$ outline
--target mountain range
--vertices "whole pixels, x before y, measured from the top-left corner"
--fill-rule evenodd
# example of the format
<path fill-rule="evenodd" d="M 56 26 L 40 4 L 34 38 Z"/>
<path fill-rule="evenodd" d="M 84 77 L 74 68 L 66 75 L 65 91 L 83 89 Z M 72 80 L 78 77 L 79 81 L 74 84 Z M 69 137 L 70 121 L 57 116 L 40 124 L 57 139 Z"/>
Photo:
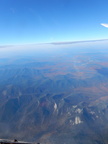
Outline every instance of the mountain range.
<path fill-rule="evenodd" d="M 71 44 L 68 46 L 64 44 L 62 48 L 57 45 L 58 49 L 56 48 L 46 52 L 42 51 L 33 51 L 33 55 L 30 56 L 26 55 L 19 57 L 10 57 L 0 58 L 0 137 L 4 139 L 15 139 L 32 142 L 39 142 L 43 144 L 107 144 L 108 142 L 108 98 L 108 53 L 107 46 L 101 42 L 91 42 L 77 45 Z"/>

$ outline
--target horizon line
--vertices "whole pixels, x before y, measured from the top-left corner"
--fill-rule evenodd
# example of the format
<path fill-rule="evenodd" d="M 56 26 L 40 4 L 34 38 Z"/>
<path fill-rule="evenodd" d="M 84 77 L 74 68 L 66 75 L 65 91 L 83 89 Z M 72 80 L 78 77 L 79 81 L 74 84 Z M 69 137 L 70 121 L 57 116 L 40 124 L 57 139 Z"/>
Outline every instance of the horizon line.
<path fill-rule="evenodd" d="M 37 45 L 50 44 L 56 45 L 69 44 L 79 43 L 90 42 L 103 41 L 108 41 L 108 39 L 97 39 L 95 40 L 86 40 L 72 41 L 62 41 L 48 42 L 44 42 L 40 43 L 42 42 L 38 43 L 32 43 L 18 44 L 0 44 L 0 48 L 2 46 L 16 46 L 29 45 Z"/>

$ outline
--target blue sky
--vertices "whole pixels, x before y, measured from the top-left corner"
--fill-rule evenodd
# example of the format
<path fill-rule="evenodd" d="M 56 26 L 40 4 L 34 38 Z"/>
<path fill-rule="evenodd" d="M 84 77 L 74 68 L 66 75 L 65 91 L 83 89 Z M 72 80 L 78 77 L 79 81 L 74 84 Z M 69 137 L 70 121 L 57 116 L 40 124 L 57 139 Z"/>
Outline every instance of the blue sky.
<path fill-rule="evenodd" d="M 108 23 L 108 0 L 0 0 L 0 45 L 15 44 L 26 44 L 50 42 L 67 41 L 78 41 L 82 40 L 103 39 L 107 39 L 108 37 L 108 28 L 105 27 L 101 25 L 101 23 L 106 24 Z"/>

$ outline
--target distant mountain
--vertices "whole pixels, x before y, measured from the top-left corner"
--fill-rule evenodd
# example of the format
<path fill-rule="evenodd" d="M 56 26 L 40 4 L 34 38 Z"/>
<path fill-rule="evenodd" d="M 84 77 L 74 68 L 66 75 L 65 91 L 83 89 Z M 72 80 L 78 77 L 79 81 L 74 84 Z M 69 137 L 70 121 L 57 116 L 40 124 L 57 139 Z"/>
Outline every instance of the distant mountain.
<path fill-rule="evenodd" d="M 2 138 L 15 139 L 33 142 L 39 142 L 45 144 L 107 144 L 108 142 L 108 99 L 108 53 L 107 49 L 103 47 L 104 49 L 96 48 L 101 45 L 94 46 L 92 42 L 92 46 L 84 47 L 84 49 L 79 46 L 77 50 L 72 48 L 62 48 L 62 51 L 57 52 L 57 51 L 47 57 L 47 54 L 43 55 L 41 59 L 34 57 L 29 57 L 25 56 L 22 58 L 12 58 L 0 59 L 0 126 L 0 137 Z"/>

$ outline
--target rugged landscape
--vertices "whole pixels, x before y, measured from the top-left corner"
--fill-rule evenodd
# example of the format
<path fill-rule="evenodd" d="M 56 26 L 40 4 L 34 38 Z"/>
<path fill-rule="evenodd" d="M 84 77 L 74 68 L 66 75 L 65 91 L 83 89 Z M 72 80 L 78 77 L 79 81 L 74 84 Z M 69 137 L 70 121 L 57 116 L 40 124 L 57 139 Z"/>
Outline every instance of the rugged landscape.
<path fill-rule="evenodd" d="M 97 42 L 87 42 L 72 44 L 51 44 L 52 48 L 47 50 L 47 51 L 40 48 L 39 50 L 33 50 L 30 54 L 26 49 L 23 53 L 18 53 L 22 56 L 6 56 L 4 57 L 0 56 L 0 137 L 6 139 L 17 139 L 25 141 L 34 142 L 39 142 L 45 144 L 107 144 L 108 142 L 108 54 L 107 45 L 108 41 L 103 42 L 99 41 Z M 44 45 L 40 46 L 44 48 Z"/>

